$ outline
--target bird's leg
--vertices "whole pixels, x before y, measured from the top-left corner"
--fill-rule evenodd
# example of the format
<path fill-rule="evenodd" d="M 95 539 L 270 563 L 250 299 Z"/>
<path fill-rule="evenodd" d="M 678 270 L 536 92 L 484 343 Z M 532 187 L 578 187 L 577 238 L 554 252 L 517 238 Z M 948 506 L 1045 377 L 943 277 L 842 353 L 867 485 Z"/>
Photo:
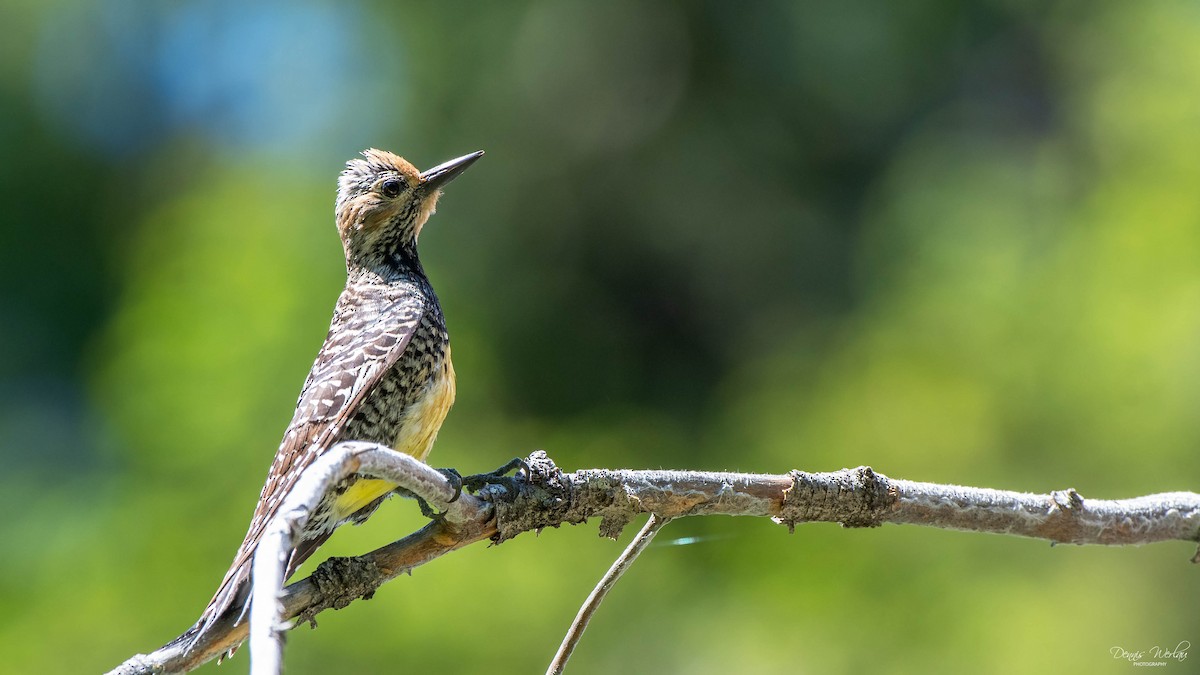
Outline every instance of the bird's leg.
<path fill-rule="evenodd" d="M 439 520 L 445 516 L 445 512 L 440 512 L 435 509 L 425 500 L 419 496 L 415 496 L 419 508 L 423 516 L 432 520 Z"/>
<path fill-rule="evenodd" d="M 528 465 L 522 458 L 515 458 L 492 472 L 471 475 L 464 477 L 454 468 L 440 468 L 436 470 L 444 476 L 454 488 L 454 495 L 448 502 L 452 503 L 460 498 L 464 487 L 473 492 L 477 492 L 489 484 L 496 484 L 504 487 L 510 497 L 515 496 L 519 488 L 519 474 L 529 475 L 530 469 Z M 423 499 L 410 491 L 397 487 L 393 492 L 416 499 L 423 515 L 431 519 L 439 519 L 445 514 L 437 511 Z M 519 470 L 518 476 L 507 476 L 513 470 Z"/>
<path fill-rule="evenodd" d="M 455 488 L 454 496 L 448 501 L 451 503 L 457 501 L 461 495 L 464 484 L 463 478 L 459 472 L 452 468 L 435 469 L 444 476 L 451 485 Z"/>
<path fill-rule="evenodd" d="M 521 458 L 515 458 L 492 472 L 460 477 L 461 486 L 465 487 L 472 492 L 477 492 L 489 484 L 495 484 L 500 485 L 506 489 L 510 497 L 515 496 L 519 488 L 520 477 L 529 475 L 531 467 Z M 513 476 L 506 475 L 515 470 L 518 474 Z"/>
<path fill-rule="evenodd" d="M 419 509 L 424 516 L 432 520 L 436 520 L 444 517 L 444 512 L 440 512 L 435 509 L 424 499 L 415 493 L 404 488 L 398 487 L 393 489 L 393 493 L 406 498 L 411 498 L 417 501 Z M 443 475 L 454 488 L 454 495 L 447 503 L 452 503 L 458 500 L 461 495 L 464 482 L 458 471 L 452 468 L 435 469 Z"/>
<path fill-rule="evenodd" d="M 435 509 L 423 498 L 414 492 L 410 490 L 400 487 L 393 488 L 392 493 L 407 499 L 412 499 L 416 501 L 421 512 L 424 516 L 432 520 L 437 520 L 444 516 L 444 512 L 440 512 Z"/>

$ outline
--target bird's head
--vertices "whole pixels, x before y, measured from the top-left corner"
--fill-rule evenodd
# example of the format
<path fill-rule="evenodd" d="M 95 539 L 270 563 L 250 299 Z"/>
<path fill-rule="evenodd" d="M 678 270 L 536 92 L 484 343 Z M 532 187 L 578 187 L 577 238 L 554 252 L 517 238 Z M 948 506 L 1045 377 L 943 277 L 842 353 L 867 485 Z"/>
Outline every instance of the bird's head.
<path fill-rule="evenodd" d="M 480 151 L 463 156 L 422 172 L 405 159 L 386 151 L 369 149 L 362 152 L 362 158 L 349 161 L 340 177 L 336 205 L 336 222 L 345 251 L 348 267 L 375 267 L 397 254 L 415 254 L 418 236 L 424 224 L 434 211 L 443 186 L 452 180 L 484 154 Z"/>

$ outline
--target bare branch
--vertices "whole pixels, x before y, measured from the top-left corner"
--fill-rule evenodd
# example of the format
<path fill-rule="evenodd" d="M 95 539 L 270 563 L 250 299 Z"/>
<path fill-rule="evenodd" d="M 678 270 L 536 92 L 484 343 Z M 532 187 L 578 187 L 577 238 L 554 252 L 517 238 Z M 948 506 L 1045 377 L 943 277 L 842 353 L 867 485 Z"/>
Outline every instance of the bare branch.
<path fill-rule="evenodd" d="M 474 496 L 464 495 L 452 505 L 456 490 L 442 474 L 410 456 L 374 443 L 360 442 L 344 442 L 333 447 L 307 468 L 285 499 L 277 515 L 268 523 L 255 555 L 253 571 L 253 587 L 250 616 L 251 675 L 276 675 L 282 672 L 284 633 L 289 627 L 285 622 L 285 608 L 281 600 L 287 565 L 292 550 L 297 546 L 308 521 L 326 495 L 344 480 L 356 474 L 389 480 L 444 512 L 443 518 L 451 522 L 462 522 L 465 511 L 476 511 L 485 507 Z"/>
<path fill-rule="evenodd" d="M 651 542 L 659 530 L 672 519 L 659 517 L 652 513 L 646 524 L 605 574 L 581 607 L 560 646 L 547 671 L 547 675 L 562 675 L 566 664 L 578 643 L 590 620 L 609 591 Z"/>
<path fill-rule="evenodd" d="M 789 524 L 807 521 L 838 521 L 847 526 L 877 526 L 884 523 L 925 525 L 939 528 L 1018 535 L 1060 543 L 1110 545 L 1134 545 L 1173 540 L 1196 542 L 1200 537 L 1200 495 L 1188 492 L 1165 493 L 1123 500 L 1085 500 L 1073 487 L 1045 495 L 890 479 L 865 467 L 829 473 L 811 474 L 791 472 L 796 485 L 777 520 Z"/>
<path fill-rule="evenodd" d="M 600 534 L 614 538 L 630 520 L 642 512 L 667 517 L 716 514 L 771 517 L 791 528 L 802 522 L 838 522 L 848 527 L 874 527 L 885 523 L 914 524 L 950 529 L 1010 534 L 1076 544 L 1131 545 L 1174 540 L 1196 542 L 1200 539 L 1200 495 L 1190 492 L 1174 492 L 1121 500 L 1086 500 L 1072 488 L 1043 495 L 890 479 L 866 467 L 826 473 L 752 474 L 681 471 L 583 470 L 572 474 L 562 473 L 540 450 L 527 458 L 532 472 L 520 482 L 515 495 L 507 495 L 501 486 L 488 486 L 477 499 L 455 501 L 445 519 L 430 523 L 418 532 L 363 556 L 327 560 L 308 578 L 290 585 L 280 597 L 284 617 L 303 623 L 328 607 L 341 608 L 359 597 L 370 596 L 379 585 L 411 569 L 464 546 L 487 539 L 499 544 L 523 532 L 601 517 Z M 111 673 L 122 675 L 187 672 L 245 640 L 247 626 L 218 622 L 190 653 L 183 651 L 191 636 L 185 634 L 150 655 L 136 655 Z M 368 473 L 365 462 L 357 470 Z M 445 501 L 433 501 L 440 509 Z"/>

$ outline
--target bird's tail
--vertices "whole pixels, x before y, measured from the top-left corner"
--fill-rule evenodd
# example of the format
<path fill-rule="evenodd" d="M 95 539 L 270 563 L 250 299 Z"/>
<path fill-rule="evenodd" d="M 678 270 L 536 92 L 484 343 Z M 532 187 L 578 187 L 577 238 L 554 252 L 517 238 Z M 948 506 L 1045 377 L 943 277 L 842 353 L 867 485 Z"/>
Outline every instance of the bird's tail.
<path fill-rule="evenodd" d="M 219 588 L 196 623 L 185 635 L 189 636 L 190 642 L 187 649 L 192 649 L 213 627 L 221 619 L 234 613 L 232 625 L 236 626 L 246 619 L 250 608 L 251 570 L 256 546 L 245 551 L 239 551 L 232 566 L 227 572 Z M 301 542 L 291 554 L 284 579 L 288 578 L 332 535 L 332 530 Z M 236 649 L 236 646 L 227 652 L 225 656 L 231 656 Z"/>

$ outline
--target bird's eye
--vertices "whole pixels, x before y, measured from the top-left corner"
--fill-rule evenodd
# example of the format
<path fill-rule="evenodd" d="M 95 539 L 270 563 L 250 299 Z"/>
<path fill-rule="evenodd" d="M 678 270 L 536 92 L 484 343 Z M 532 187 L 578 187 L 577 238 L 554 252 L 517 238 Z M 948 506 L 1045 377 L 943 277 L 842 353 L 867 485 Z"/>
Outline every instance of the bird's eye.
<path fill-rule="evenodd" d="M 383 195 L 388 198 L 394 198 L 400 195 L 403 189 L 402 182 L 396 178 L 390 178 L 383 182 L 380 189 Z"/>

